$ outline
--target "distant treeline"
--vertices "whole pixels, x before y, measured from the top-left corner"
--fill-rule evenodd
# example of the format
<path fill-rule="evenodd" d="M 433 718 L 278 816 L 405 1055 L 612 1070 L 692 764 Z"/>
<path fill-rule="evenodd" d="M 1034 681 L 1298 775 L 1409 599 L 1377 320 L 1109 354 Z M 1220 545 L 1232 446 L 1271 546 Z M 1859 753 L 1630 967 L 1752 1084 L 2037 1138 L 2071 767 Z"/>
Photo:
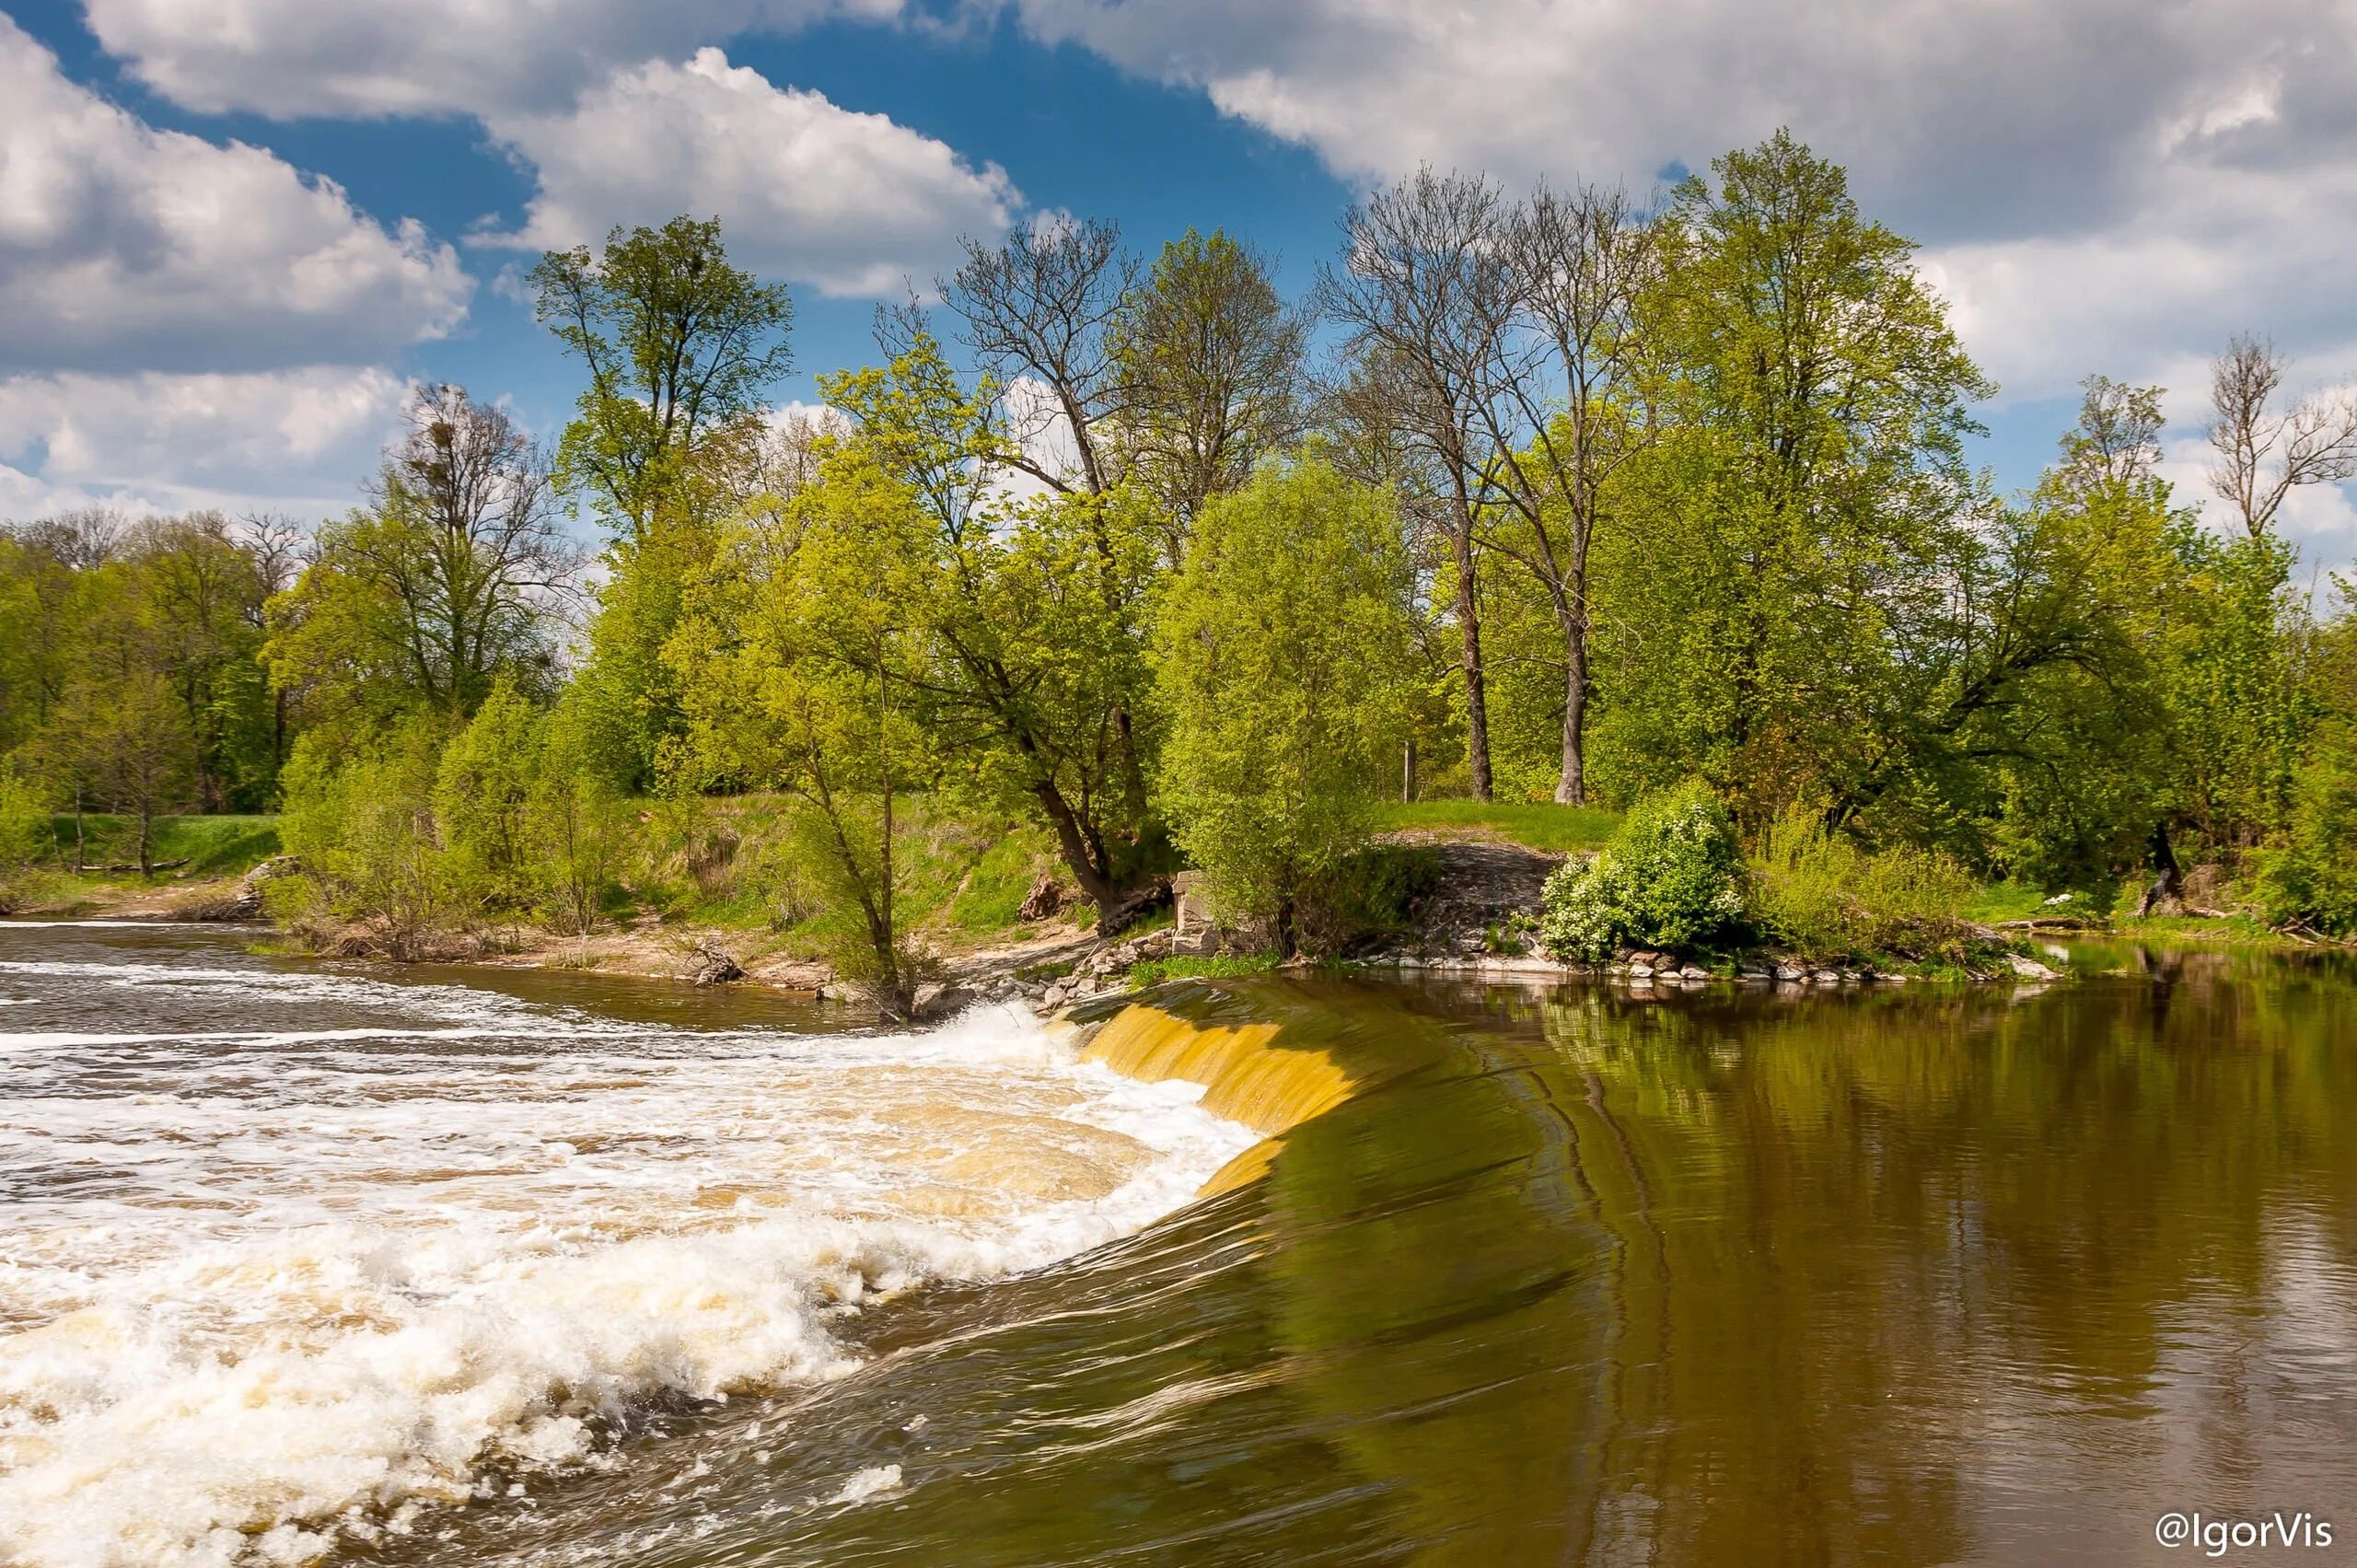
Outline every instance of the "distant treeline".
<path fill-rule="evenodd" d="M 414 841 L 426 905 L 463 862 L 467 906 L 549 907 L 550 843 L 632 796 L 774 792 L 797 797 L 878 995 L 905 999 L 918 961 L 895 914 L 895 803 L 913 794 L 1030 819 L 1053 838 L 1073 887 L 1111 923 L 1182 862 L 1283 944 L 1361 843 L 1383 792 L 1624 803 L 1700 778 L 1755 832 L 1802 807 L 1860 843 L 1941 853 L 1981 876 L 2108 891 L 2127 878 L 2165 898 L 2195 865 L 2214 865 L 2282 920 L 2338 931 L 2357 923 L 2357 638 L 2345 601 L 2320 618 L 2279 521 L 2289 493 L 2357 471 L 2357 402 L 2284 396 L 2285 363 L 2262 340 L 2236 340 L 2215 363 L 2212 498 L 2206 524 L 2160 477 L 2161 390 L 2089 377 L 2080 420 L 2035 488 L 2002 495 L 1965 460 L 1974 405 L 1991 395 L 1901 238 L 1858 212 L 1841 170 L 1782 134 L 1647 199 L 1577 184 L 1512 198 L 1485 179 L 1422 171 L 1343 214 L 1341 246 L 1306 298 L 1285 299 L 1249 245 L 1190 230 L 1145 261 L 1106 223 L 1045 221 L 969 250 L 935 307 L 880 310 L 875 365 L 820 377 L 827 413 L 789 418 L 768 400 L 790 366 L 788 291 L 730 265 L 717 224 L 686 218 L 541 260 L 537 310 L 585 375 L 575 417 L 549 449 L 457 388 L 423 389 L 362 509 L 302 539 L 274 520 L 48 518 L 0 539 L 0 736 L 20 793 L 119 807 L 287 806 L 290 842 L 344 910 L 384 898 L 331 871 L 358 828 Z M 568 511 L 603 537 L 598 571 L 569 541 Z M 553 901 L 591 921 L 598 900 L 577 888 Z"/>

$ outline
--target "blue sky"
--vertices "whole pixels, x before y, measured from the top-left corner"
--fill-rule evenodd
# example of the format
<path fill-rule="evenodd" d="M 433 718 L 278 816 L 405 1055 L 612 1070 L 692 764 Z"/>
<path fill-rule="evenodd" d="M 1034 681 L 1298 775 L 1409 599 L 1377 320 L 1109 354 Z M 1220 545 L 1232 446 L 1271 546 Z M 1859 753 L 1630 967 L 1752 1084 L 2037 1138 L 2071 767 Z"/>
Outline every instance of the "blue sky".
<path fill-rule="evenodd" d="M 512 284 L 537 247 L 683 210 L 719 213 L 739 255 L 795 283 L 797 374 L 780 398 L 814 399 L 813 375 L 863 360 L 876 295 L 941 269 L 957 239 L 1054 210 L 1114 219 L 1142 250 L 1192 226 L 1242 234 L 1276 256 L 1288 290 L 1307 285 L 1353 192 L 1429 160 L 1524 184 L 1538 177 L 1623 179 L 1636 185 L 1786 124 L 1852 171 L 1866 209 L 1922 240 L 1925 274 L 1951 298 L 1968 345 L 2003 386 L 1979 456 L 2007 486 L 2031 480 L 2073 412 L 2075 379 L 2092 369 L 2170 386 L 2172 473 L 2199 491 L 2203 364 L 2232 331 L 2266 331 L 2296 357 L 2295 388 L 2328 390 L 2357 360 L 2344 260 L 2357 227 L 2357 52 L 2347 16 L 2316 0 L 2077 0 L 2031 12 L 1991 0 L 1867 13 L 1796 0 L 58 0 L 0 1 L 0 516 L 99 498 L 134 506 L 276 506 L 308 516 L 348 503 L 412 377 L 458 380 L 552 432 L 575 384 Z M 2286 512 L 2290 528 L 2320 563 L 2357 557 L 2357 511 L 2324 486 Z"/>

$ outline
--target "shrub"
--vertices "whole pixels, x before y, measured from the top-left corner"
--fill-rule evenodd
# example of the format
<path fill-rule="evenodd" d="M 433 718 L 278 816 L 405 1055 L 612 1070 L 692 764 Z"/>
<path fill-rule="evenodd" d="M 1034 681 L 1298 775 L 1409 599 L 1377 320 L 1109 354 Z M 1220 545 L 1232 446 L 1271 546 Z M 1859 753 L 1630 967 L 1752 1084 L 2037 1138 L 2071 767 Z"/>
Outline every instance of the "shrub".
<path fill-rule="evenodd" d="M 1329 871 L 1311 879 L 1301 898 L 1298 912 L 1297 947 L 1313 957 L 1339 953 L 1361 937 L 1401 930 L 1410 924 L 1415 906 L 1438 886 L 1441 865 L 1439 854 L 1428 846 L 1376 843 L 1353 852 Z"/>
<path fill-rule="evenodd" d="M 1911 958 L 1958 958 L 1970 934 L 1958 912 L 1974 893 L 1974 883 L 1963 869 L 1945 854 L 1901 846 L 1873 853 L 1844 834 L 1827 830 L 1822 809 L 1805 801 L 1789 807 L 1765 832 L 1748 861 L 1750 910 L 1761 934 L 1816 961 L 1888 953 Z"/>
<path fill-rule="evenodd" d="M 2254 890 L 2270 924 L 2299 925 L 2329 935 L 2357 935 L 2357 768 L 2346 746 L 2324 744 L 2299 772 L 2286 830 L 2257 855 Z"/>
<path fill-rule="evenodd" d="M 1568 863 L 1550 876 L 1545 889 L 1539 935 L 1543 947 L 1559 957 L 1601 960 L 1624 944 L 1681 951 L 1718 940 L 1736 930 L 1744 916 L 1740 854 L 1732 819 L 1724 803 L 1697 780 L 1639 802 L 1596 857 L 1589 864 Z"/>
<path fill-rule="evenodd" d="M 0 765 L 0 913 L 11 908 L 36 867 L 52 854 L 54 843 L 50 813 L 38 787 L 6 765 Z"/>
<path fill-rule="evenodd" d="M 1181 847 L 1205 876 L 1214 905 L 1230 916 L 1269 922 L 1282 951 L 1294 951 L 1305 906 L 1370 840 L 1398 730 L 1405 668 L 1397 653 L 1410 645 L 1413 579 L 1397 514 L 1385 492 L 1353 482 L 1321 461 L 1263 470 L 1248 486 L 1212 504 L 1197 520 L 1185 563 L 1166 587 L 1156 631 L 1159 704 L 1168 722 L 1159 784 Z"/>

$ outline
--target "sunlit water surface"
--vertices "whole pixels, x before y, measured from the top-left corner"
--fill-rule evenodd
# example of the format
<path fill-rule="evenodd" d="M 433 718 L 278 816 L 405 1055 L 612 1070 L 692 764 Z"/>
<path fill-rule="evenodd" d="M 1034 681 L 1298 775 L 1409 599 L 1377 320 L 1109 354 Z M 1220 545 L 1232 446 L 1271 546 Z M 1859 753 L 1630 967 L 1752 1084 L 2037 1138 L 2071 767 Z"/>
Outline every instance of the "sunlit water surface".
<path fill-rule="evenodd" d="M 249 959 L 218 940 L 168 934 L 0 931 L 7 1096 L 0 1104 L 0 1550 L 34 1564 L 333 1560 L 395 1564 L 1701 1563 L 2166 1562 L 2156 1517 L 2332 1522 L 2337 1551 L 2357 1551 L 2357 977 L 2343 961 L 2080 947 L 2073 982 L 2038 993 L 1889 988 L 1855 995 L 1510 991 L 1280 980 L 1163 993 L 1166 1060 L 1202 1063 L 1187 1031 L 1237 1025 L 1269 1055 L 1243 1074 L 1266 1100 L 1348 1098 L 1286 1133 L 1248 1184 L 1189 1204 L 1193 1188 L 1252 1139 L 1177 1085 L 1132 1085 L 999 1013 L 912 1040 L 833 1034 L 807 1011 L 573 977 L 423 986 Z M 2330 1561 L 2306 1549 L 2235 1551 L 2235 1561 Z"/>

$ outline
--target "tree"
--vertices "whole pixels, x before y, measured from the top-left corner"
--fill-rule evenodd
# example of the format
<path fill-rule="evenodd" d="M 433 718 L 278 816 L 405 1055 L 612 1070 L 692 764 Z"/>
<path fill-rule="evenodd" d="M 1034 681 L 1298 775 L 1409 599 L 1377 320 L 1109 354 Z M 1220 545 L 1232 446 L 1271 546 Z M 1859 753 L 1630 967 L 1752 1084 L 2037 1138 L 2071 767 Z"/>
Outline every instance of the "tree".
<path fill-rule="evenodd" d="M 94 671 L 73 681 L 52 726 L 48 753 L 60 760 L 67 775 L 101 805 L 134 819 L 134 857 L 143 877 L 154 871 L 153 828 L 156 817 L 181 809 L 191 796 L 196 749 L 182 706 L 167 680 L 154 670 L 134 668 L 127 670 Z"/>
<path fill-rule="evenodd" d="M 1479 801 L 1492 795 L 1487 690 L 1479 611 L 1479 515 L 1495 454 L 1486 443 L 1479 410 L 1501 327 L 1500 312 L 1487 304 L 1504 293 L 1505 262 L 1498 243 L 1503 199 L 1487 180 L 1439 175 L 1428 168 L 1348 210 L 1341 265 L 1322 271 L 1317 297 L 1323 311 L 1343 325 L 1352 353 L 1396 392 L 1394 420 L 1402 436 L 1424 450 L 1443 488 L 1453 570 L 1453 610 L 1458 638 L 1471 794 Z"/>
<path fill-rule="evenodd" d="M 728 264 L 716 221 L 680 216 L 656 229 L 614 227 L 598 257 L 585 246 L 545 254 L 530 273 L 538 318 L 586 368 L 590 377 L 559 446 L 558 477 L 568 492 L 588 495 L 606 516 L 618 540 L 640 544 L 698 481 L 698 471 L 716 446 L 733 450 L 759 432 L 767 389 L 790 371 L 791 296 L 784 284 L 765 284 Z"/>
<path fill-rule="evenodd" d="M 710 557 L 718 530 L 756 489 L 770 452 L 766 392 L 791 369 L 789 292 L 729 264 L 717 222 L 681 216 L 658 228 L 613 229 L 599 257 L 583 248 L 546 254 L 532 273 L 540 317 L 590 376 L 559 445 L 555 476 L 563 494 L 594 507 L 610 538 L 577 702 L 582 722 L 599 732 L 604 770 L 617 786 L 644 786 L 654 779 L 659 748 L 682 726 L 681 696 L 660 653 L 681 614 L 688 578 Z"/>
<path fill-rule="evenodd" d="M 1123 451 L 1123 467 L 1146 489 L 1169 522 L 1168 559 L 1177 565 L 1192 519 L 1210 498 L 1240 486 L 1261 459 L 1287 445 L 1301 430 L 1306 321 L 1278 296 L 1262 255 L 1216 230 L 1207 238 L 1192 229 L 1167 245 L 1144 281 L 1130 291 L 1109 326 L 1110 354 L 1120 417 L 1114 438 Z"/>
<path fill-rule="evenodd" d="M 1118 227 L 1109 223 L 1059 219 L 1018 227 L 996 247 L 968 239 L 965 262 L 938 287 L 982 370 L 1004 391 L 1033 382 L 1039 396 L 1024 398 L 1009 411 L 1010 439 L 996 459 L 1061 493 L 1104 494 L 1120 479 L 1115 452 L 1103 436 L 1107 421 L 1118 421 L 1121 386 L 1111 331 L 1132 290 L 1137 262 L 1121 249 Z M 1051 452 L 1059 435 L 1072 443 L 1069 464 Z"/>
<path fill-rule="evenodd" d="M 1285 469 L 1270 469 L 1201 515 L 1191 552 L 1171 584 L 1155 635 L 1159 690 L 1170 727 L 1160 777 L 1181 845 L 1209 877 L 1215 899 L 1233 911 L 1270 920 L 1281 952 L 1295 951 L 1303 900 L 1368 838 L 1373 804 L 1385 793 L 1390 751 L 1401 730 L 1396 708 L 1411 586 L 1395 515 L 1384 493 L 1353 483 L 1312 459 Z"/>
<path fill-rule="evenodd" d="M 2310 397 L 2280 412 L 2273 406 L 2290 363 L 2266 338 L 2238 335 L 2212 363 L 2212 418 L 2208 436 L 2218 456 L 2209 473 L 2212 491 L 2230 505 L 2247 535 L 2256 540 L 2268 532 L 2290 491 L 2302 485 L 2343 481 L 2357 475 L 2357 394 L 2345 389 Z"/>
<path fill-rule="evenodd" d="M 194 741 L 196 800 L 203 809 L 220 811 L 235 804 L 254 809 L 267 802 L 278 762 L 273 705 L 260 657 L 264 602 L 275 588 L 267 539 L 260 541 L 217 512 L 200 512 L 142 523 L 128 535 L 127 552 L 138 581 L 142 614 L 149 622 L 160 668 L 179 695 Z"/>
<path fill-rule="evenodd" d="M 1956 563 L 1976 551 L 1989 507 L 1963 458 L 1971 401 L 1991 392 L 1914 269 L 1912 243 L 1860 215 L 1841 171 L 1782 133 L 1756 148 L 1728 154 L 1674 190 L 1662 220 L 1663 264 L 1637 309 L 1659 377 L 1651 389 L 1666 426 L 1629 488 L 1643 509 L 1642 527 L 1610 542 L 1618 697 L 1609 720 L 1624 787 L 1666 784 L 1695 771 L 1762 819 L 1803 796 L 1852 803 L 1898 755 L 1891 743 L 1923 713 L 1922 663 L 1950 633 Z"/>
<path fill-rule="evenodd" d="M 890 1019 L 909 1018 L 927 964 L 904 928 L 897 860 L 897 804 L 904 793 L 930 783 L 937 768 L 932 738 L 916 718 L 923 630 L 905 611 L 921 599 L 931 563 L 927 523 L 912 493 L 862 444 L 852 441 L 824 461 L 821 479 L 794 503 L 799 527 L 791 552 L 739 554 L 766 567 L 739 585 L 740 615 L 725 647 L 702 642 L 703 623 L 691 613 L 669 654 L 676 660 L 693 656 L 699 678 L 687 688 L 687 725 L 669 758 L 678 783 L 721 777 L 788 792 L 803 804 L 796 833 L 809 863 L 853 921 L 832 952 L 837 970 Z"/>
<path fill-rule="evenodd" d="M 368 508 L 320 529 L 313 559 L 293 588 L 273 603 L 267 655 L 275 684 L 337 713 L 379 715 L 420 706 L 457 718 L 470 715 L 504 674 L 529 688 L 545 688 L 553 671 L 552 625 L 575 595 L 581 553 L 563 532 L 552 501 L 545 459 L 503 410 L 471 401 L 459 387 L 420 388 L 412 400 L 409 434 L 388 453 Z"/>
<path fill-rule="evenodd" d="M 837 585 L 890 616 L 908 640 L 837 640 L 834 655 L 893 694 L 959 785 L 1049 829 L 1084 896 L 1098 905 L 1104 930 L 1134 915 L 1143 883 L 1156 867 L 1159 831 L 1131 776 L 1155 738 L 1131 719 L 1151 685 L 1135 624 L 1153 564 L 1152 535 L 1132 496 L 1069 494 L 1010 503 L 998 483 L 1005 441 L 983 389 L 963 389 L 922 322 L 911 319 L 888 365 L 822 379 L 822 391 L 843 428 L 820 439 L 819 478 L 779 515 L 749 516 L 725 539 L 665 654 L 676 679 L 691 691 L 745 645 L 741 628 L 785 582 L 807 593 L 800 556 L 817 526 L 866 505 L 897 554 L 861 586 L 839 572 Z"/>
<path fill-rule="evenodd" d="M 1651 283 L 1657 251 L 1652 227 L 1639 221 L 1624 192 L 1585 186 L 1564 193 L 1542 185 L 1527 203 L 1506 215 L 1501 238 L 1505 266 L 1483 276 L 1492 286 L 1476 303 L 1494 322 L 1480 335 L 1493 346 L 1476 407 L 1495 461 L 1486 490 L 1506 526 L 1490 529 L 1491 549 L 1521 566 L 1544 593 L 1561 637 L 1564 669 L 1560 759 L 1554 798 L 1562 805 L 1585 803 L 1585 721 L 1591 687 L 1591 560 L 1597 530 L 1607 519 L 1607 491 L 1653 438 L 1645 341 L 1637 319 L 1638 301 Z"/>

